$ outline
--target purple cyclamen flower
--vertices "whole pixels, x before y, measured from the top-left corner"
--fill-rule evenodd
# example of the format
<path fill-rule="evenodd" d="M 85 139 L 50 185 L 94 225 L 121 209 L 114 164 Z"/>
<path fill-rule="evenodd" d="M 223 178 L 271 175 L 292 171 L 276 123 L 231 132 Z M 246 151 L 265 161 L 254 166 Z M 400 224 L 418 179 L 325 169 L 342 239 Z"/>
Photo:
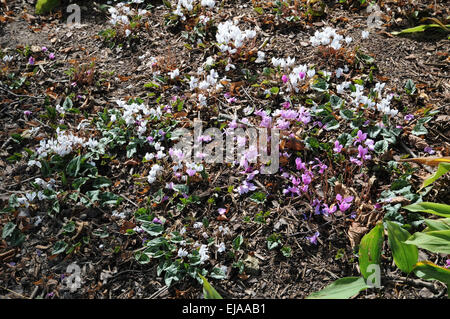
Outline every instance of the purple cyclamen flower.
<path fill-rule="evenodd" d="M 25 116 L 28 116 L 32 114 L 32 112 L 28 110 L 27 110 L 23 112 Z"/>
<path fill-rule="evenodd" d="M 320 234 L 317 230 L 314 235 L 309 237 L 306 237 L 311 243 L 316 245 L 317 243 L 317 239 L 320 235 Z"/>
<path fill-rule="evenodd" d="M 290 108 L 290 102 L 286 101 L 287 102 L 282 103 L 283 108 L 287 109 Z"/>
<path fill-rule="evenodd" d="M 307 172 L 301 175 L 302 181 L 304 185 L 309 185 L 311 182 L 312 181 L 311 176 L 312 175 L 308 170 Z"/>
<path fill-rule="evenodd" d="M 359 145 L 358 148 L 358 158 L 361 158 L 363 160 L 367 159 L 367 157 L 368 149 L 363 147 L 364 146 Z"/>
<path fill-rule="evenodd" d="M 241 185 L 237 188 L 237 192 L 241 195 L 250 192 L 248 191 L 252 191 L 256 190 L 256 186 L 250 182 L 244 181 L 242 185 Z"/>
<path fill-rule="evenodd" d="M 435 154 L 435 151 L 429 146 L 428 146 L 424 148 L 424 151 L 430 154 L 430 155 Z"/>
<path fill-rule="evenodd" d="M 340 153 L 342 151 L 343 147 L 339 142 L 337 139 L 334 144 L 333 152 L 334 151 L 336 153 Z"/>
<path fill-rule="evenodd" d="M 410 121 L 414 119 L 414 115 L 412 114 L 407 114 L 404 118 L 405 121 Z"/>
<path fill-rule="evenodd" d="M 49 59 L 52 60 L 56 59 L 55 58 L 55 54 L 54 53 L 50 53 L 49 55 Z"/>
<path fill-rule="evenodd" d="M 191 177 L 195 175 L 197 171 L 194 169 L 190 169 L 190 168 L 186 170 L 186 173 Z"/>
<path fill-rule="evenodd" d="M 219 215 L 224 215 L 226 213 L 226 209 L 224 208 L 219 208 L 218 211 Z"/>
<path fill-rule="evenodd" d="M 359 142 L 359 143 L 363 143 L 366 139 L 367 137 L 367 133 L 364 133 L 360 130 L 358 130 L 356 140 L 355 139 L 354 145 Z"/>
<path fill-rule="evenodd" d="M 35 64 L 35 60 L 31 55 L 28 61 L 28 64 L 33 65 Z"/>
<path fill-rule="evenodd" d="M 446 260 L 446 264 L 445 268 L 450 268 L 450 259 L 448 259 Z"/>
<path fill-rule="evenodd" d="M 42 52 L 47 52 L 48 51 L 47 47 L 43 46 L 45 47 L 42 47 L 41 51 L 42 49 Z"/>
<path fill-rule="evenodd" d="M 155 217 L 152 222 L 155 223 L 162 224 L 162 222 L 159 218 Z"/>
<path fill-rule="evenodd" d="M 296 158 L 296 160 L 295 161 L 297 170 L 306 170 L 306 166 L 305 165 L 302 161 L 301 158 Z"/>
<path fill-rule="evenodd" d="M 367 139 L 365 142 L 365 144 L 368 148 L 369 150 L 373 151 L 374 149 L 374 141 L 371 139 Z"/>
<path fill-rule="evenodd" d="M 336 213 L 337 207 L 337 206 L 333 204 L 330 207 L 326 204 L 323 205 L 324 207 L 323 211 L 326 216 L 327 216 L 334 213 L 335 211 Z"/>

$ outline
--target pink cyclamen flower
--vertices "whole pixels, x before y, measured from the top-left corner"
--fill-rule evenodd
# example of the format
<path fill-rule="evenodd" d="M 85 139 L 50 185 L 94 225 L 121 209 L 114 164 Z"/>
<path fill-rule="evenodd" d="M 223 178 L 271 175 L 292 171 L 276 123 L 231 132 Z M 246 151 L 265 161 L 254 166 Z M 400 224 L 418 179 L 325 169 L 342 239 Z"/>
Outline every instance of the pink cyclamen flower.
<path fill-rule="evenodd" d="M 226 209 L 224 208 L 219 208 L 218 211 L 219 215 L 224 215 L 226 213 Z"/>
<path fill-rule="evenodd" d="M 342 195 L 338 194 L 336 195 L 336 199 L 339 203 L 339 208 L 341 212 L 345 212 L 347 209 L 351 207 L 351 202 L 352 202 L 354 198 L 353 196 L 348 196 L 350 197 L 343 198 Z"/>
<path fill-rule="evenodd" d="M 302 81 L 305 77 L 306 75 L 306 73 L 305 72 L 299 72 L 299 76 Z"/>
<path fill-rule="evenodd" d="M 446 264 L 445 268 L 450 268 L 450 259 L 448 259 L 446 260 Z"/>
<path fill-rule="evenodd" d="M 41 51 L 42 49 L 42 52 L 47 52 L 48 51 L 47 47 L 43 46 L 45 47 L 42 47 Z"/>
<path fill-rule="evenodd" d="M 28 64 L 33 65 L 35 64 L 35 59 L 31 56 L 28 61 Z"/>
<path fill-rule="evenodd" d="M 28 110 L 27 110 L 23 112 L 25 116 L 28 116 L 32 114 L 32 112 Z"/>
<path fill-rule="evenodd" d="M 55 58 L 55 54 L 54 53 L 50 53 L 49 55 L 49 59 L 52 60 L 56 59 Z"/>
<path fill-rule="evenodd" d="M 340 153 L 342 151 L 343 147 L 339 142 L 337 139 L 334 144 L 333 152 L 334 151 L 336 153 Z"/>
<path fill-rule="evenodd" d="M 159 219 L 155 217 L 153 220 L 153 223 L 163 224 L 161 223 L 163 222 Z"/>
<path fill-rule="evenodd" d="M 287 75 L 283 75 L 282 78 L 282 80 L 284 84 L 288 82 L 289 79 Z"/>

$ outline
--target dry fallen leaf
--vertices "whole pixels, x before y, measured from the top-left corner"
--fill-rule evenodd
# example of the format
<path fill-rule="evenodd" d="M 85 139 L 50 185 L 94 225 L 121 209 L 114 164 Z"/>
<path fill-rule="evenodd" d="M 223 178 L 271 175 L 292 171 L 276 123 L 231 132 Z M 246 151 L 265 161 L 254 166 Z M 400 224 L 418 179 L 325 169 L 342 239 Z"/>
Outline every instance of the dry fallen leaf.
<path fill-rule="evenodd" d="M 370 229 L 366 227 L 357 222 L 353 222 L 350 227 L 348 231 L 348 235 L 352 248 L 356 247 L 360 243 L 361 239 L 365 233 L 366 234 L 369 230 Z"/>
<path fill-rule="evenodd" d="M 432 166 L 434 167 L 439 165 L 441 163 L 450 163 L 450 157 L 417 157 L 419 158 L 401 159 L 397 160 L 400 162 L 412 162 L 425 165 Z"/>

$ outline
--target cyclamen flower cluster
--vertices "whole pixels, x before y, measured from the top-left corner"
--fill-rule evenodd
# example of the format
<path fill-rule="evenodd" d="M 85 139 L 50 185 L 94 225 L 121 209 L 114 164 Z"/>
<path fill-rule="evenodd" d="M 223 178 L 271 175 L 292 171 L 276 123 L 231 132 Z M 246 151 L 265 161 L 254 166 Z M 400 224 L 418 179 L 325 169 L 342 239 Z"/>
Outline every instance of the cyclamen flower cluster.
<path fill-rule="evenodd" d="M 124 101 L 118 100 L 116 102 L 121 109 L 122 117 L 125 121 L 127 125 L 135 124 L 137 133 L 142 139 L 144 134 L 147 130 L 147 124 L 149 119 L 154 120 L 154 119 L 159 120 L 162 115 L 162 111 L 160 107 L 154 108 L 149 108 L 146 104 L 134 103 L 128 104 Z M 113 114 L 110 121 L 115 122 L 117 118 Z"/>
<path fill-rule="evenodd" d="M 310 41 L 313 46 L 317 46 L 321 45 L 325 46 L 328 45 L 334 49 L 338 50 L 342 47 L 342 43 L 350 44 L 352 42 L 352 38 L 348 36 L 344 38 L 344 37 L 336 32 L 336 30 L 330 27 L 324 27 L 321 32 L 317 30 L 314 35 L 315 36 L 310 37 Z"/>
<path fill-rule="evenodd" d="M 156 181 L 156 178 L 160 175 L 162 170 L 163 170 L 163 167 L 157 164 L 154 164 L 151 168 L 151 169 L 147 178 L 148 183 L 151 184 Z"/>
<path fill-rule="evenodd" d="M 289 84 L 285 91 L 290 92 L 292 87 L 297 93 L 298 91 L 297 85 L 308 77 L 310 78 L 314 76 L 316 72 L 314 69 L 308 69 L 307 65 L 298 65 L 290 70 L 288 75 L 284 74 L 282 77 L 283 84 Z M 295 62 L 295 58 L 288 57 L 287 59 L 273 57 L 271 61 L 274 67 L 280 67 L 281 69 L 288 70 L 293 66 Z"/>
<path fill-rule="evenodd" d="M 355 91 L 350 93 L 350 95 L 353 99 L 352 98 L 352 103 L 356 106 L 362 105 L 366 105 L 370 109 L 375 109 L 389 116 L 396 116 L 399 112 L 398 110 L 391 108 L 391 101 L 394 95 L 392 94 L 388 94 L 384 97 L 382 97 L 382 93 L 385 83 L 377 83 L 373 91 L 377 93 L 377 97 L 381 98 L 377 103 L 371 97 L 364 95 L 364 86 L 359 84 L 354 84 Z M 337 93 L 342 94 L 345 89 L 349 88 L 351 82 L 344 82 L 337 86 Z"/>
<path fill-rule="evenodd" d="M 256 31 L 252 30 L 247 30 L 243 31 L 232 21 L 230 20 L 225 22 L 218 25 L 218 30 L 216 34 L 216 40 L 219 44 L 219 49 L 223 52 L 228 52 L 232 54 L 236 53 L 238 48 L 242 47 L 245 42 L 256 37 Z"/>
<path fill-rule="evenodd" d="M 137 11 L 131 8 L 124 3 L 120 2 L 115 7 L 111 7 L 107 10 L 111 15 L 109 22 L 110 23 L 115 26 L 117 25 L 121 25 L 126 27 L 125 34 L 127 38 L 131 34 L 131 30 L 127 27 L 130 25 L 130 17 L 138 16 L 142 16 L 146 15 L 148 11 L 144 9 L 138 9 Z M 135 3 L 141 3 L 142 2 L 134 2 L 136 1 L 141 1 L 139 0 L 132 1 Z"/>
<path fill-rule="evenodd" d="M 41 140 L 39 146 L 36 151 L 38 158 L 44 158 L 51 154 L 57 154 L 62 157 L 69 154 L 77 147 L 85 147 L 90 149 L 94 149 L 100 144 L 97 140 L 90 138 L 87 141 L 83 138 L 76 136 L 69 132 L 62 132 L 58 126 L 56 132 L 57 136 L 56 139 Z M 32 162 L 28 164 L 36 164 Z"/>
<path fill-rule="evenodd" d="M 173 14 L 180 16 L 183 21 L 186 19 L 185 14 L 184 16 L 183 9 L 184 9 L 190 12 L 191 11 L 193 10 L 196 0 L 178 0 L 177 6 L 175 11 L 173 11 Z M 204 7 L 209 7 L 207 8 L 213 9 L 215 5 L 215 0 L 201 0 L 200 5 Z"/>

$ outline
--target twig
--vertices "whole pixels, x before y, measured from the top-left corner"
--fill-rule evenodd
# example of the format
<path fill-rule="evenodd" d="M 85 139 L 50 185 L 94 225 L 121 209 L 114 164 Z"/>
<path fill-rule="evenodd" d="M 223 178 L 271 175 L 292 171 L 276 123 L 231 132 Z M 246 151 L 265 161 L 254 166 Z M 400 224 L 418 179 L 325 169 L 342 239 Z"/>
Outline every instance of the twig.
<path fill-rule="evenodd" d="M 45 99 L 45 97 L 39 97 L 27 95 L 20 95 L 15 93 L 0 86 L 0 89 L 7 93 L 16 97 L 30 98 L 37 99 Z"/>
<path fill-rule="evenodd" d="M 5 290 L 9 292 L 19 296 L 25 299 L 32 299 L 21 294 L 11 290 L 3 286 L 0 286 L 0 288 Z"/>
<path fill-rule="evenodd" d="M 161 294 L 168 290 L 168 287 L 167 286 L 163 286 L 165 287 L 161 288 L 149 297 L 145 299 L 154 299 L 160 295 Z"/>

